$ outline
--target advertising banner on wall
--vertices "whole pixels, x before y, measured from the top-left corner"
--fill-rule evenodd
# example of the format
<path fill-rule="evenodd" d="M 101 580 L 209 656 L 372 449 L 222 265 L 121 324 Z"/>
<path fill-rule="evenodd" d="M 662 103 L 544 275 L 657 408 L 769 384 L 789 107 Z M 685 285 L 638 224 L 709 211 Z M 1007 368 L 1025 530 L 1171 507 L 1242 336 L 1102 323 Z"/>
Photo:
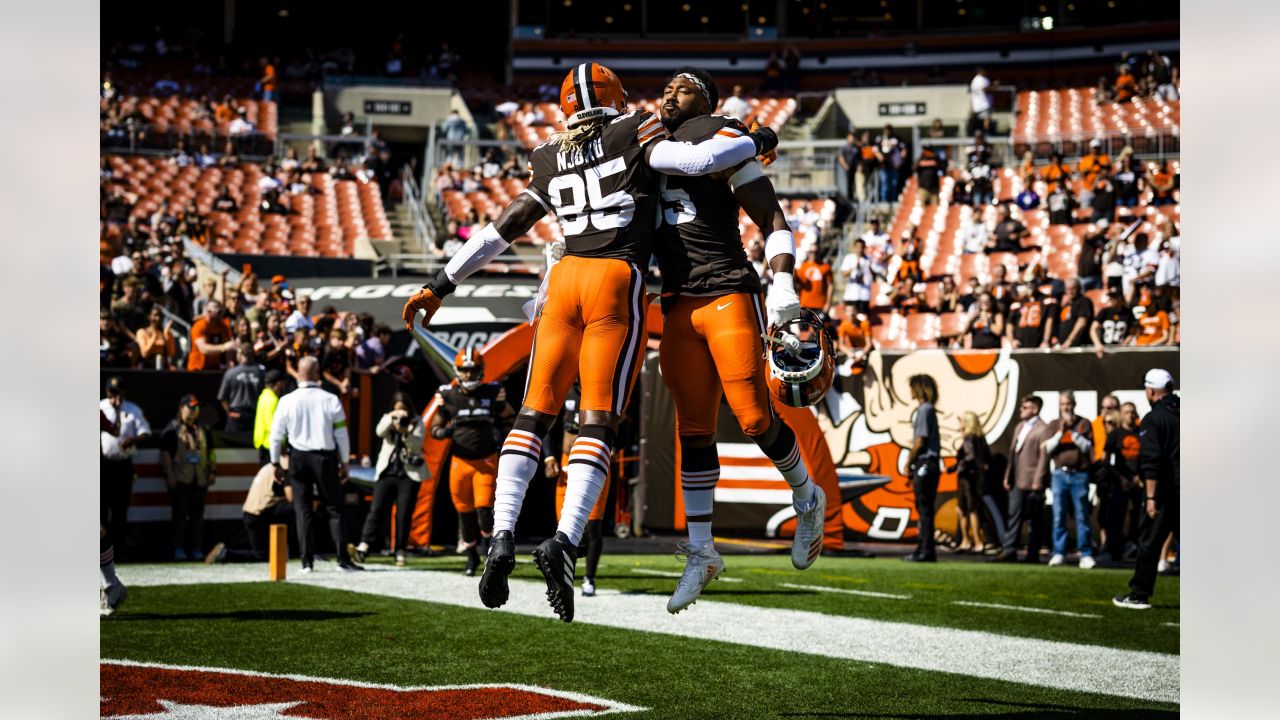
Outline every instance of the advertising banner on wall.
<path fill-rule="evenodd" d="M 1060 391 L 1074 391 L 1079 416 L 1093 419 L 1102 396 L 1115 393 L 1122 402 L 1135 402 L 1140 416 L 1148 411 L 1141 378 L 1150 368 L 1164 368 L 1179 378 L 1178 350 L 1129 350 L 1110 353 L 1100 360 L 1090 351 L 1041 352 L 1029 351 L 951 352 L 933 349 L 903 353 L 873 353 L 864 371 L 855 375 L 843 369 L 825 400 L 813 409 L 839 478 L 845 539 L 852 540 L 910 541 L 916 537 L 914 498 L 906 473 L 906 459 L 912 439 L 912 403 L 907 378 L 918 373 L 932 375 L 940 388 L 937 408 L 945 470 L 938 489 L 939 527 L 949 527 L 956 500 L 955 454 L 962 441 L 960 422 L 965 412 L 976 413 L 997 461 L 992 469 L 998 485 L 1016 422 L 1019 398 L 1031 394 L 1043 398 L 1045 420 L 1056 418 Z M 716 528 L 769 536 L 788 535 L 794 514 L 787 486 L 759 449 L 741 432 L 731 411 L 722 404 L 716 437 L 723 471 L 716 493 Z M 657 451 L 676 440 L 674 407 L 658 374 L 657 362 L 645 365 L 645 444 L 654 450 L 645 456 L 646 526 L 673 531 L 683 526 L 678 505 L 678 482 L 674 453 Z"/>

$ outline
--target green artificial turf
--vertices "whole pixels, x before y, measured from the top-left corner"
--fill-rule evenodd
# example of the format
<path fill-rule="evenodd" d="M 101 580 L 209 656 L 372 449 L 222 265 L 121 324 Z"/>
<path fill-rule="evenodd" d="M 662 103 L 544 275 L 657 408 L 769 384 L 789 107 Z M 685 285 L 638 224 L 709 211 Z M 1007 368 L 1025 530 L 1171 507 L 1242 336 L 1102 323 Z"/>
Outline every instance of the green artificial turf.
<path fill-rule="evenodd" d="M 522 683 L 581 692 L 652 709 L 648 712 L 620 717 L 669 718 L 920 718 L 1110 718 L 1176 717 L 1176 705 L 1057 690 L 984 679 L 581 624 L 565 625 L 554 620 L 391 598 L 301 585 L 257 583 L 132 588 L 126 609 L 101 625 L 102 657 L 330 677 L 404 685 Z M 1177 652 L 1177 629 L 1162 624 L 1177 621 L 1177 579 L 1160 577 L 1156 611 L 1134 612 L 1110 607 L 1108 597 L 1124 589 L 1127 572 L 946 563 L 924 567 L 887 560 L 822 559 L 812 570 L 796 574 L 785 557 L 729 557 L 730 574 L 744 583 L 714 583 L 706 597 L 736 603 L 789 608 L 1165 652 Z M 678 571 L 678 562 L 666 556 L 606 556 L 597 583 L 602 588 L 668 594 L 675 580 L 630 574 L 633 566 Z M 948 605 L 950 598 L 966 599 L 1103 614 L 1103 620 L 1053 617 Z M 779 581 L 911 594 L 911 602 L 802 592 L 777 587 Z M 450 573 L 462 566 L 454 557 L 412 561 L 411 565 Z M 536 569 L 521 563 L 516 576 L 536 578 Z"/>

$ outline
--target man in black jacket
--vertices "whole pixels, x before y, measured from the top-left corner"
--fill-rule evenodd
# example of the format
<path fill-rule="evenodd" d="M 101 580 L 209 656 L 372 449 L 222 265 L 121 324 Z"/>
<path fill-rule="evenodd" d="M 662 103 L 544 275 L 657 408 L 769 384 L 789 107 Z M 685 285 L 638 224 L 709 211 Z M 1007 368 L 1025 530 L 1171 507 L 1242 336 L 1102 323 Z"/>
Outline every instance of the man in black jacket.
<path fill-rule="evenodd" d="M 1136 609 L 1149 609 L 1157 573 L 1157 567 L 1164 542 L 1170 533 L 1179 533 L 1180 459 L 1179 445 L 1180 419 L 1179 397 L 1173 394 L 1173 376 L 1163 369 L 1152 369 L 1146 375 L 1144 384 L 1151 411 L 1144 417 L 1140 426 L 1139 474 L 1144 482 L 1143 514 L 1139 532 L 1139 548 L 1134 575 L 1130 583 L 1130 593 L 1113 598 L 1115 606 Z"/>

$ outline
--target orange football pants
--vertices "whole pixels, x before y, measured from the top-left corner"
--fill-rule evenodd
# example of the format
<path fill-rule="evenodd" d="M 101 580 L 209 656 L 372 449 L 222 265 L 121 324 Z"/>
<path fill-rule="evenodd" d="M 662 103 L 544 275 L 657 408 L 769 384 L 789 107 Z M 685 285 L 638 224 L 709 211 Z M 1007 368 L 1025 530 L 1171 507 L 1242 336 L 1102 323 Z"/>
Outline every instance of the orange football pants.
<path fill-rule="evenodd" d="M 568 475 L 565 469 L 569 458 L 565 453 L 560 459 L 561 470 L 557 478 L 555 493 L 555 508 L 557 523 L 561 515 L 568 480 Z M 609 495 L 612 472 L 612 466 L 611 471 L 605 478 L 605 483 L 589 515 L 589 520 L 594 521 L 603 519 Z"/>
<path fill-rule="evenodd" d="M 623 413 L 630 393 L 638 377 L 645 345 L 644 324 L 644 279 L 639 269 L 625 260 L 566 256 L 554 266 L 548 279 L 548 297 L 538 320 L 525 389 L 524 405 L 541 413 L 554 416 L 561 412 L 565 398 L 575 378 L 581 378 L 581 410 Z"/>
<path fill-rule="evenodd" d="M 453 503 L 457 511 L 461 513 L 473 512 L 477 507 L 493 507 L 495 498 L 497 465 L 497 455 L 485 458 L 470 460 L 452 456 L 450 470 L 450 491 Z"/>
<path fill-rule="evenodd" d="M 715 433 L 721 396 L 726 398 L 745 434 L 753 437 L 763 434 L 770 424 L 772 415 L 765 372 L 763 338 L 765 330 L 764 303 L 759 293 L 736 293 L 714 297 L 680 296 L 665 314 L 660 351 L 660 361 L 663 378 L 676 403 L 677 431 L 680 435 L 711 435 Z"/>

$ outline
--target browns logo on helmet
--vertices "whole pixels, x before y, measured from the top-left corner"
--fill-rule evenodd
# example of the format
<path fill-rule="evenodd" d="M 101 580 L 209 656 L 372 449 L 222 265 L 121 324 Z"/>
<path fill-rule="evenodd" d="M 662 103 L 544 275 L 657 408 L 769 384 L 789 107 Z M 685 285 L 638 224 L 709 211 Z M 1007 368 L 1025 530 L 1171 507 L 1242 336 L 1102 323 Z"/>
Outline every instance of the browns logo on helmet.
<path fill-rule="evenodd" d="M 469 390 L 479 385 L 483 377 L 484 371 L 484 360 L 479 348 L 468 348 L 458 352 L 454 360 L 454 367 L 457 373 L 461 386 L 465 389 Z"/>
<path fill-rule="evenodd" d="M 619 115 L 626 108 L 626 94 L 617 75 L 606 67 L 597 63 L 588 62 L 577 65 L 563 80 L 560 95 L 560 107 L 565 119 L 565 129 L 570 129 L 585 121 L 595 118 Z"/>
<path fill-rule="evenodd" d="M 820 317 L 812 310 L 804 309 L 799 317 L 781 325 L 771 326 L 766 336 L 765 359 L 769 370 L 767 382 L 771 396 L 790 407 L 807 407 L 817 403 L 827 392 L 834 382 L 835 356 L 830 336 Z"/>

